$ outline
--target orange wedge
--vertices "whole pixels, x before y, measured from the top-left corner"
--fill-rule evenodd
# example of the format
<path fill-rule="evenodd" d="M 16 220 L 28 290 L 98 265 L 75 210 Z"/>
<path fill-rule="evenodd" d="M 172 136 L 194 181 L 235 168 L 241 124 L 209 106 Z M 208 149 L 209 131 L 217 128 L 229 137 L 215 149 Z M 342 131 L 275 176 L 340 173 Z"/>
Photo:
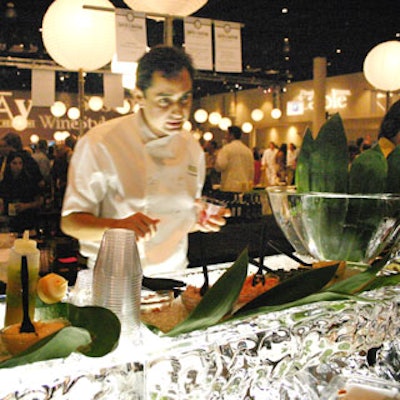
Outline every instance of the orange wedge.
<path fill-rule="evenodd" d="M 67 293 L 68 285 L 68 281 L 63 277 L 54 273 L 50 273 L 39 279 L 37 286 L 37 293 L 39 297 L 44 303 L 49 304 L 53 304 L 58 302 L 62 300 Z"/>

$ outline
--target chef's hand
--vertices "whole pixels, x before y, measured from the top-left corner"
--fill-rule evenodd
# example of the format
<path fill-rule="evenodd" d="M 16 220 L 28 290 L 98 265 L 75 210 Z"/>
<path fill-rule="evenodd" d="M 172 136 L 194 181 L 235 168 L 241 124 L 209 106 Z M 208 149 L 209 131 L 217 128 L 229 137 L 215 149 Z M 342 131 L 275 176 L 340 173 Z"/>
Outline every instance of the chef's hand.
<path fill-rule="evenodd" d="M 202 200 L 197 200 L 196 205 L 198 209 L 198 213 L 196 225 L 194 230 L 207 233 L 210 232 L 218 232 L 226 223 L 226 218 L 230 217 L 231 213 L 230 209 L 223 207 L 212 207 L 210 214 L 210 209 L 208 205 Z"/>
<path fill-rule="evenodd" d="M 138 239 L 148 240 L 153 237 L 157 230 L 157 224 L 161 221 L 158 219 L 153 219 L 142 213 L 138 212 L 126 218 L 119 220 L 118 224 L 118 228 L 129 229 L 134 231 Z"/>

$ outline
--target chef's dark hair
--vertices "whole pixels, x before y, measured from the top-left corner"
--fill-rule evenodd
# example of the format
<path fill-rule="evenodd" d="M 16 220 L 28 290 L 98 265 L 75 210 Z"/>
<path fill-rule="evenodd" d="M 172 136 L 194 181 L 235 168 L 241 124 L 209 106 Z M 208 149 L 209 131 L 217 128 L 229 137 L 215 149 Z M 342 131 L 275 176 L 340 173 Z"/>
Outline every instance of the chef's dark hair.
<path fill-rule="evenodd" d="M 161 72 L 163 77 L 168 78 L 176 77 L 185 67 L 188 71 L 192 80 L 194 79 L 195 70 L 193 66 L 191 57 L 180 48 L 162 45 L 159 45 L 154 47 L 148 52 L 143 55 L 139 60 L 136 75 L 136 86 L 144 92 L 151 86 L 153 73 L 157 71 Z"/>

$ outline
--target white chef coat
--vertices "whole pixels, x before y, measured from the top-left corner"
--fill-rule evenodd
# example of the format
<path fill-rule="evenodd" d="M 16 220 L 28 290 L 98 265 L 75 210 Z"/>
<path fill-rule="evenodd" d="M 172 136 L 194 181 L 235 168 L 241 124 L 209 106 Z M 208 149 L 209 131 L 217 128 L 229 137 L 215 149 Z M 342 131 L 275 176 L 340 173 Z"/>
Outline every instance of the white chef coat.
<path fill-rule="evenodd" d="M 254 176 L 254 157 L 252 151 L 240 140 L 234 140 L 224 146 L 218 152 L 215 165 L 216 170 L 221 172 L 221 190 L 237 192 L 244 190 L 248 187 L 249 182 L 253 182 Z"/>
<path fill-rule="evenodd" d="M 120 219 L 125 218 L 134 213 L 141 212 L 155 219 L 160 219 L 155 236 L 147 241 L 139 241 L 138 246 L 143 270 L 149 275 L 180 270 L 187 266 L 188 233 L 196 221 L 195 199 L 200 197 L 205 177 L 205 165 L 204 152 L 199 144 L 190 133 L 183 131 L 175 135 L 158 138 L 147 127 L 139 113 L 113 119 L 95 127 L 78 141 L 71 160 L 68 173 L 68 182 L 61 215 L 65 216 L 73 212 L 87 212 L 97 216 Z M 101 242 L 80 241 L 80 250 L 83 255 L 89 257 L 89 265 L 93 265 Z"/>

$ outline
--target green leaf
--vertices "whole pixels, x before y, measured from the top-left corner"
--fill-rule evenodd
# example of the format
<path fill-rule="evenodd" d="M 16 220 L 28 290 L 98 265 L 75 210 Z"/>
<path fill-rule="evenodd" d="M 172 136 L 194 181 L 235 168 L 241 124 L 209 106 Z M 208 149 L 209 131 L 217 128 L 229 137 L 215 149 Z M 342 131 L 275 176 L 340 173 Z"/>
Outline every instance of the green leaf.
<path fill-rule="evenodd" d="M 100 357 L 110 352 L 117 346 L 121 329 L 121 325 L 119 320 L 113 312 L 105 308 L 96 306 L 90 306 L 80 307 L 67 303 L 58 303 L 37 308 L 35 316 L 37 320 L 48 320 L 60 318 L 66 318 L 71 324 L 71 325 L 43 339 L 22 353 L 5 361 L 0 364 L 0 368 L 3 368 L 56 358 L 65 357 L 75 351 L 79 351 L 87 356 L 94 357 Z"/>
<path fill-rule="evenodd" d="M 173 336 L 199 329 L 204 329 L 217 323 L 228 313 L 230 312 L 238 297 L 247 275 L 248 259 L 248 251 L 246 248 L 234 263 L 217 281 L 206 293 L 195 309 L 191 312 L 187 318 L 167 333 L 167 336 Z"/>
<path fill-rule="evenodd" d="M 35 362 L 58 358 L 66 357 L 80 348 L 88 345 L 91 341 L 90 333 L 84 329 L 70 326 L 64 328 L 57 332 L 43 339 L 20 354 L 0 363 L 0 368 L 8 368 Z"/>
<path fill-rule="evenodd" d="M 311 180 L 310 191 L 323 192 L 335 192 L 344 193 L 347 191 L 348 171 L 349 158 L 347 140 L 342 120 L 338 112 L 323 124 L 314 142 L 314 151 L 312 151 L 310 160 L 311 176 Z"/>
<path fill-rule="evenodd" d="M 400 145 L 397 145 L 395 149 L 390 153 L 387 159 L 388 166 L 387 185 L 387 193 L 400 193 Z"/>
<path fill-rule="evenodd" d="M 315 269 L 311 269 L 303 273 L 289 279 L 272 288 L 245 305 L 236 312 L 235 315 L 239 315 L 250 310 L 259 308 L 263 306 L 276 306 L 295 301 L 318 291 L 324 287 L 334 276 L 339 265 L 339 262 L 329 266 Z"/>
<path fill-rule="evenodd" d="M 388 172 L 388 165 L 380 146 L 378 144 L 364 151 L 354 159 L 351 166 L 349 176 L 349 193 L 381 193 L 385 192 Z"/>
<path fill-rule="evenodd" d="M 314 148 L 314 140 L 311 131 L 308 127 L 305 132 L 305 133 L 296 164 L 295 177 L 296 186 L 299 193 L 304 192 L 310 191 L 311 173 L 311 166 L 310 162 L 311 154 Z"/>

